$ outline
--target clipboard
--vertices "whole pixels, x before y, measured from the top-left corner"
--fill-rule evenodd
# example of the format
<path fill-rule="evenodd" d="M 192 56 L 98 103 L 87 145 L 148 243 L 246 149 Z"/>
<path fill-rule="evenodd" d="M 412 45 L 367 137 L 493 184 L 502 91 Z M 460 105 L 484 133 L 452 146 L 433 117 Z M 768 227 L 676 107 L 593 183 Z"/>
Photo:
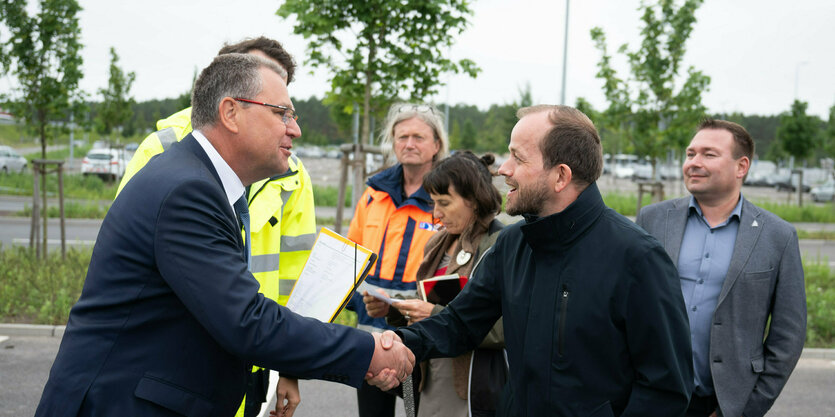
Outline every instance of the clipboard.
<path fill-rule="evenodd" d="M 295 313 L 325 322 L 332 322 L 346 305 L 357 289 L 369 273 L 377 258 L 377 254 L 323 226 L 320 231 L 302 271 L 288 299 L 287 307 Z"/>

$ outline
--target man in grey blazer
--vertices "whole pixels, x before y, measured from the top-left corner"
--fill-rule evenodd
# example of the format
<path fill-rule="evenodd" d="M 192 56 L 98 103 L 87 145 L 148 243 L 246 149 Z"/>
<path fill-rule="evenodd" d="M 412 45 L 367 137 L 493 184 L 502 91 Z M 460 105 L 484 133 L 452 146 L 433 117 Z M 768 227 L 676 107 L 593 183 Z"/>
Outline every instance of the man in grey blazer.
<path fill-rule="evenodd" d="M 661 242 L 677 268 L 690 322 L 693 353 L 695 387 L 686 416 L 763 416 L 770 408 L 791 374 L 801 353 L 805 338 L 806 314 L 804 278 L 796 231 L 793 226 L 771 213 L 756 206 L 741 196 L 741 186 L 749 168 L 754 149 L 753 139 L 741 125 L 725 121 L 708 119 L 703 121 L 687 149 L 683 170 L 685 185 L 692 196 L 653 204 L 641 210 L 636 222 Z"/>

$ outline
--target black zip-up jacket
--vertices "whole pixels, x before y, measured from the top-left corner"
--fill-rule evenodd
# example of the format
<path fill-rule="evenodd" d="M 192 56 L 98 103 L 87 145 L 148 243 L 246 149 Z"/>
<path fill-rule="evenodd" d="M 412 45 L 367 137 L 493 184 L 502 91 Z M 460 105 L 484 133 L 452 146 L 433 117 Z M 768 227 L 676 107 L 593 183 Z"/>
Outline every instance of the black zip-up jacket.
<path fill-rule="evenodd" d="M 596 184 L 591 184 L 565 211 L 542 218 L 528 218 L 505 228 L 464 289 L 444 311 L 398 332 L 419 361 L 435 357 L 456 356 L 478 345 L 498 317 L 503 316 L 505 339 L 511 378 L 504 388 L 497 415 L 503 416 L 684 416 L 693 386 L 692 358 L 689 327 L 677 271 L 661 244 L 629 220 L 605 206 Z"/>

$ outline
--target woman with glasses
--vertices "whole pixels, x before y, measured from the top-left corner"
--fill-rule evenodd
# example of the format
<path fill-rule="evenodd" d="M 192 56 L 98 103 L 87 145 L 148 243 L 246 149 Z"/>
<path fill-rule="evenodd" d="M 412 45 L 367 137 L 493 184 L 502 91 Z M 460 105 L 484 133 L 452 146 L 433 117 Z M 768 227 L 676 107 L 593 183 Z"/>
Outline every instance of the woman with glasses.
<path fill-rule="evenodd" d="M 348 234 L 348 238 L 378 253 L 378 259 L 359 291 L 382 291 L 391 296 L 416 297 L 416 274 L 421 261 L 425 244 L 435 233 L 432 217 L 432 203 L 429 195 L 423 188 L 423 176 L 432 169 L 433 163 L 445 157 L 448 150 L 448 140 L 440 113 L 431 106 L 402 103 L 391 106 L 381 136 L 381 146 L 396 158 L 396 164 L 367 180 L 368 187 L 358 201 Z M 364 383 L 358 392 L 359 417 L 394 416 L 395 396 Z M 378 332 L 394 328 L 387 325 L 384 317 L 368 317 L 361 295 L 357 292 L 347 307 L 358 315 L 358 328 Z"/>
<path fill-rule="evenodd" d="M 369 295 L 363 296 L 368 314 L 373 317 L 387 316 L 388 324 L 402 326 L 417 322 L 442 311 L 445 305 L 456 295 L 473 271 L 481 257 L 495 242 L 503 224 L 494 218 L 501 210 L 501 196 L 492 183 L 492 174 L 488 168 L 495 160 L 490 154 L 480 158 L 465 150 L 442 161 L 424 177 L 423 183 L 434 203 L 434 216 L 444 227 L 428 241 L 424 251 L 424 258 L 417 273 L 422 298 L 399 301 L 389 305 Z M 421 376 L 419 417 L 440 417 L 489 416 L 495 413 L 495 404 L 506 378 L 502 324 L 500 319 L 477 350 L 455 358 L 432 359 L 420 364 Z M 447 280 L 430 280 L 442 277 Z"/>

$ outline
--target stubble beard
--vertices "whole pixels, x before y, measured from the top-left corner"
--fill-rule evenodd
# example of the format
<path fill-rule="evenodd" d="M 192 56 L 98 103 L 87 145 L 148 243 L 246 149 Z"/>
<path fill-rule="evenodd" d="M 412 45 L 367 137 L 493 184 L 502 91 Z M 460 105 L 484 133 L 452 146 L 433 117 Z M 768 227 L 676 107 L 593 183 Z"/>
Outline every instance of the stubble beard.
<path fill-rule="evenodd" d="M 506 206 L 506 210 L 507 214 L 512 216 L 528 214 L 538 215 L 542 210 L 548 198 L 548 187 L 545 181 L 540 178 L 536 182 L 529 186 L 523 187 L 517 184 L 514 201 L 508 200 Z"/>

